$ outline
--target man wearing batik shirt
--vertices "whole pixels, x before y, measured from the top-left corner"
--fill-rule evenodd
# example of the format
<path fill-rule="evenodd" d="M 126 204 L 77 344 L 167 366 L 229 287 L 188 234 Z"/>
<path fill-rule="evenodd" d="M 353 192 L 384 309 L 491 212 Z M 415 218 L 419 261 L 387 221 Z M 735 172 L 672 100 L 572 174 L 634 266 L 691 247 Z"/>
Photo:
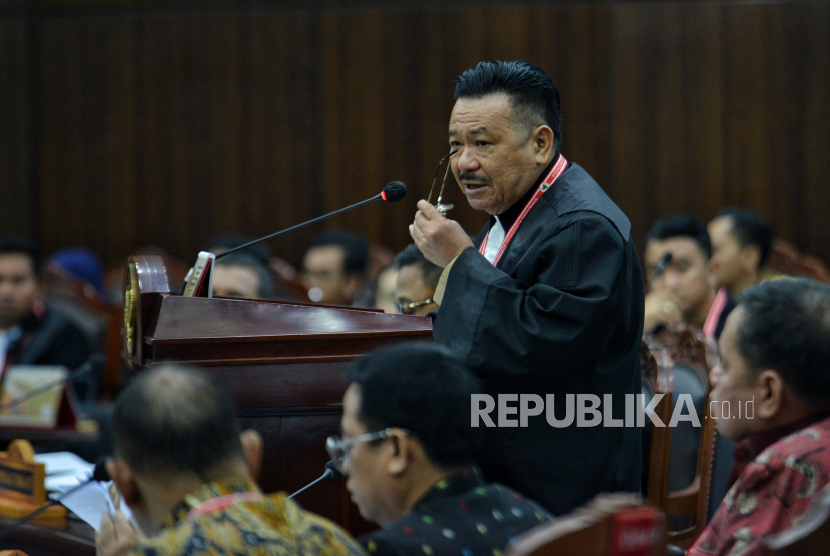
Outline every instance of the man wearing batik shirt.
<path fill-rule="evenodd" d="M 116 458 L 107 461 L 107 470 L 140 526 L 140 530 L 118 513 L 114 518 L 104 515 L 96 540 L 97 556 L 215 556 L 240 554 L 278 556 L 358 556 L 364 554 L 360 546 L 344 531 L 332 523 L 303 509 L 281 493 L 266 495 L 260 491 L 253 479 L 261 462 L 261 438 L 250 430 L 241 434 L 233 405 L 227 393 L 204 374 L 179 367 L 167 366 L 143 372 L 121 394 L 115 404 L 113 423 Z"/>
<path fill-rule="evenodd" d="M 350 385 L 343 399 L 342 438 L 330 437 L 327 446 L 334 460 L 348 476 L 347 487 L 364 518 L 381 525 L 382 529 L 359 538 L 371 555 L 404 556 L 445 555 L 492 556 L 501 552 L 513 537 L 549 520 L 550 516 L 538 505 L 505 486 L 485 483 L 473 460 L 481 434 L 481 428 L 471 428 L 471 395 L 478 390 L 478 382 L 446 349 L 433 344 L 411 344 L 384 349 L 358 361 L 349 371 Z"/>
<path fill-rule="evenodd" d="M 750 288 L 743 295 L 738 306 L 729 316 L 719 342 L 721 365 L 712 371 L 711 380 L 713 387 L 710 411 L 717 422 L 719 432 L 736 443 L 734 483 L 709 524 L 689 552 L 690 556 L 713 555 L 751 556 L 763 554 L 763 538 L 789 527 L 806 511 L 813 496 L 830 481 L 830 313 L 830 286 L 804 279 L 786 279 Z"/>

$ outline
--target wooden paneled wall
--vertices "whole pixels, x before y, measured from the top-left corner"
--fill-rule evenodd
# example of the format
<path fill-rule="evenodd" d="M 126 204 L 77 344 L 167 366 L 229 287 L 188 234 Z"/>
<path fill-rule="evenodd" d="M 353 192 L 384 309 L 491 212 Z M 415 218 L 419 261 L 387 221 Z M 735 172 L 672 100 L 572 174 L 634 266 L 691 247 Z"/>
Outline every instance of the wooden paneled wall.
<path fill-rule="evenodd" d="M 566 155 L 589 170 L 631 218 L 638 245 L 651 223 L 661 215 L 680 210 L 708 219 L 724 204 L 742 204 L 770 217 L 781 235 L 830 262 L 830 124 L 830 2 L 594 2 L 540 3 L 467 1 L 337 0 L 1 0 L 0 19 L 0 232 L 22 232 L 37 238 L 45 251 L 84 243 L 98 250 L 108 265 L 115 265 L 139 245 L 157 244 L 189 262 L 216 232 L 232 230 L 260 236 L 376 194 L 387 180 L 403 179 L 411 194 L 396 206 L 367 206 L 330 222 L 400 250 L 409 240 L 407 228 L 417 199 L 426 196 L 437 160 L 447 152 L 446 132 L 455 75 L 483 59 L 527 59 L 545 68 L 562 93 Z M 474 233 L 484 220 L 455 189 L 448 195 L 458 208 L 452 214 Z M 273 241 L 274 250 L 297 263 L 311 230 Z"/>

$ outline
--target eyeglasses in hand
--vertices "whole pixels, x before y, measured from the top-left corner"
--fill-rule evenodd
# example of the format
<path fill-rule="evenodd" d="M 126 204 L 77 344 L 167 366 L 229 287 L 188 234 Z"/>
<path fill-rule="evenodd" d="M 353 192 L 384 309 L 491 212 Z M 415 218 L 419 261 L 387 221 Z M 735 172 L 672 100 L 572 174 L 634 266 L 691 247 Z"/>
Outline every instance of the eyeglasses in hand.
<path fill-rule="evenodd" d="M 437 210 L 445 217 L 448 211 L 455 207 L 453 204 L 443 204 L 443 199 L 444 189 L 446 185 L 451 165 L 447 163 L 451 157 L 458 151 L 451 151 L 451 152 L 440 160 L 437 167 L 432 185 L 427 200 L 428 202 L 432 203 L 432 195 L 434 190 L 443 166 L 447 166 L 444 175 L 440 190 L 435 205 Z"/>
<path fill-rule="evenodd" d="M 434 303 L 433 298 L 428 298 L 423 300 L 406 303 L 401 303 L 396 300 L 394 304 L 399 313 L 406 315 L 410 315 L 414 314 L 414 310 L 420 307 Z"/>

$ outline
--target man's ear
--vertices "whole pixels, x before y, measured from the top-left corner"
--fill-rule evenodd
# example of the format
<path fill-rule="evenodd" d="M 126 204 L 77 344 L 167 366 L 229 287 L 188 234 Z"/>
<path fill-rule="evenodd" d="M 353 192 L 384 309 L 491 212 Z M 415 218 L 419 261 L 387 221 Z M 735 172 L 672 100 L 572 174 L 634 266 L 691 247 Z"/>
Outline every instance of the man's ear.
<path fill-rule="evenodd" d="M 784 396 L 786 395 L 784 382 L 780 374 L 776 370 L 768 369 L 760 372 L 756 380 L 756 386 L 755 390 L 758 394 L 755 400 L 755 409 L 759 418 L 768 420 L 776 417 L 781 411 L 784 401 Z"/>
<path fill-rule="evenodd" d="M 745 267 L 749 270 L 757 271 L 760 267 L 761 255 L 761 250 L 757 245 L 751 244 L 753 245 L 747 245 L 741 248 L 740 256 Z"/>
<path fill-rule="evenodd" d="M 535 153 L 537 164 L 544 164 L 548 159 L 554 149 L 554 135 L 552 129 L 546 125 L 539 125 L 533 132 L 531 138 Z"/>
<path fill-rule="evenodd" d="M 108 458 L 105 465 L 108 473 L 112 479 L 118 491 L 122 496 L 126 504 L 131 508 L 139 507 L 143 501 L 143 496 L 139 487 L 131 470 L 127 464 L 121 460 L 112 458 Z"/>
<path fill-rule="evenodd" d="M 246 429 L 240 433 L 240 439 L 248 468 L 251 477 L 255 482 L 259 481 L 263 456 L 263 441 L 261 436 L 255 429 Z"/>
<path fill-rule="evenodd" d="M 393 429 L 388 440 L 389 450 L 393 451 L 387 462 L 387 469 L 391 476 L 399 476 L 405 473 L 416 459 L 423 456 L 423 452 L 417 440 L 398 429 Z"/>

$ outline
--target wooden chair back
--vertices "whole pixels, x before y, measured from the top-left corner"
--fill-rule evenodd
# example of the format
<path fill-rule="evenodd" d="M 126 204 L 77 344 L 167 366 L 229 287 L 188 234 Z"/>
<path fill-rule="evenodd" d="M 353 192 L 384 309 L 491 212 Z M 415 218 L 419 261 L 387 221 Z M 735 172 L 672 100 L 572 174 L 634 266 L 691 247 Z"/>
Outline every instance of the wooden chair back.
<path fill-rule="evenodd" d="M 122 382 L 123 362 L 121 356 L 122 341 L 121 332 L 123 317 L 123 309 L 100 298 L 94 287 L 82 280 L 71 275 L 56 265 L 50 264 L 45 266 L 42 281 L 44 293 L 47 303 L 77 322 L 89 337 L 93 352 L 101 352 L 105 357 L 106 362 L 101 378 L 99 397 L 106 399 L 112 398 Z M 96 330 L 89 330 L 90 323 Z"/>
<path fill-rule="evenodd" d="M 602 494 L 585 506 L 571 513 L 539 526 L 515 538 L 505 551 L 505 556 L 664 556 L 666 548 L 665 541 L 665 520 L 662 512 L 651 506 L 644 506 L 638 496 L 627 494 Z"/>
<path fill-rule="evenodd" d="M 652 427 L 646 482 L 646 498 L 664 512 L 669 520 L 667 539 L 672 544 L 688 548 L 704 529 L 707 519 L 716 430 L 714 421 L 708 414 L 710 389 L 709 382 L 709 372 L 716 362 L 716 350 L 712 342 L 705 339 L 701 333 L 683 328 L 666 330 L 655 336 L 644 340 L 643 355 L 643 384 L 654 384 L 654 394 L 665 394 L 654 411 L 667 426 L 670 422 L 673 409 L 672 397 L 676 399 L 683 393 L 675 390 L 674 372 L 679 364 L 696 373 L 706 392 L 702 414 L 698 416 L 701 425 L 699 436 L 694 479 L 690 485 L 680 490 L 670 491 L 669 484 L 672 427 Z M 678 529 L 672 529 L 671 519 L 675 517 L 688 518 L 689 525 Z"/>
<path fill-rule="evenodd" d="M 659 345 L 644 340 L 641 345 L 641 363 L 642 381 L 651 398 L 662 393 L 663 397 L 654 408 L 655 415 L 664 423 L 668 423 L 671 417 L 673 388 L 672 377 L 672 361 L 666 349 Z M 665 509 L 667 505 L 670 446 L 670 435 L 668 430 L 652 427 L 651 430 L 648 461 L 644 462 L 646 469 L 645 494 L 649 501 L 658 507 Z"/>
<path fill-rule="evenodd" d="M 830 283 L 830 271 L 824 263 L 816 257 L 802 253 L 792 244 L 780 238 L 775 238 L 768 259 L 765 264 L 765 268 L 775 274 L 780 274 L 810 278 L 821 282 Z"/>

